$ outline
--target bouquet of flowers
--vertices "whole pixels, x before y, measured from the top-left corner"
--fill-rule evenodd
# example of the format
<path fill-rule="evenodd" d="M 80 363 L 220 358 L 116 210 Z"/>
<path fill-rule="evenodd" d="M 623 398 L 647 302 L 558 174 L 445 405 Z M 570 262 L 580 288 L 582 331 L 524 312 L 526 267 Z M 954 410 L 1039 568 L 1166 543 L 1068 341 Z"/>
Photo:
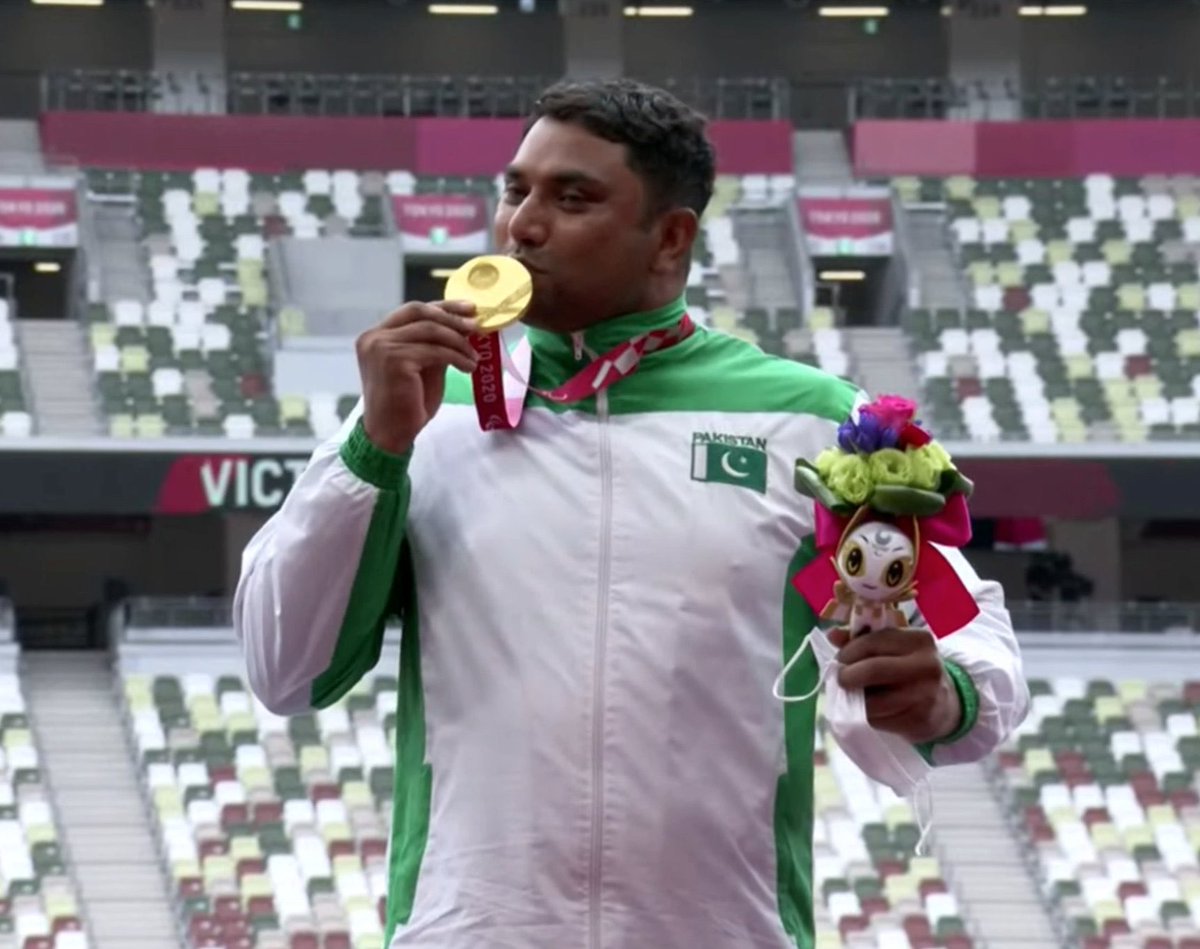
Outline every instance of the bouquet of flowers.
<path fill-rule="evenodd" d="M 852 634 L 904 624 L 896 604 L 913 598 L 935 636 L 949 635 L 977 615 L 979 608 L 937 546 L 961 547 L 971 539 L 971 524 L 966 502 L 974 486 L 955 466 L 946 450 L 915 420 L 916 404 L 906 399 L 887 395 L 858 409 L 856 417 L 840 425 L 836 446 L 821 452 L 813 462 L 798 460 L 795 471 L 795 488 L 816 502 L 815 535 L 818 556 L 795 576 L 792 582 L 821 618 L 846 622 Z"/>
<path fill-rule="evenodd" d="M 911 400 L 887 395 L 858 409 L 858 418 L 845 421 L 838 430 L 838 447 L 826 449 L 811 463 L 802 459 L 796 463 L 795 487 L 835 514 L 852 514 L 862 506 L 881 514 L 927 517 L 942 512 L 952 496 L 969 496 L 974 486 L 957 469 L 945 449 L 915 420 L 916 406 Z"/>

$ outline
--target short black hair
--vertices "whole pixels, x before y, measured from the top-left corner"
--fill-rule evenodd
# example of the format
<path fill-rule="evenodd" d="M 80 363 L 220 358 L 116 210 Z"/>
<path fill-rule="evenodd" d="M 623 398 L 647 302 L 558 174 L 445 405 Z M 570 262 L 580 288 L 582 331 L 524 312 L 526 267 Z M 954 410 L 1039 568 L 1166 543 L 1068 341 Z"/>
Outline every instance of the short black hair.
<path fill-rule="evenodd" d="M 562 81 L 546 89 L 534 104 L 525 133 L 541 118 L 578 125 L 597 137 L 626 146 L 630 168 L 644 179 L 650 199 L 650 214 L 657 214 L 678 207 L 690 208 L 700 217 L 712 198 L 715 172 L 715 151 L 706 134 L 706 118 L 664 90 L 629 79 Z"/>

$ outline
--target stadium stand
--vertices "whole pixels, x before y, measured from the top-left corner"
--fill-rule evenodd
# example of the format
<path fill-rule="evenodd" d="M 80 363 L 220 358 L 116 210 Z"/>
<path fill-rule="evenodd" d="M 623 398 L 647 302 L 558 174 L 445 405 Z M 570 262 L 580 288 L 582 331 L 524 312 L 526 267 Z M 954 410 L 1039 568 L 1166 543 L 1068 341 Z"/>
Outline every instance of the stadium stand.
<path fill-rule="evenodd" d="M 91 305 L 87 313 L 99 401 L 111 435 L 125 437 L 199 434 L 238 437 L 331 435 L 353 407 L 356 393 L 325 393 L 307 397 L 274 391 L 269 355 L 275 341 L 306 333 L 305 313 L 291 304 L 272 315 L 268 244 L 274 237 L 380 236 L 392 226 L 386 199 L 391 194 L 462 193 L 494 196 L 499 183 L 491 178 L 418 177 L 404 171 L 370 172 L 314 170 L 276 175 L 254 174 L 238 169 L 198 169 L 188 172 L 145 172 L 92 169 L 87 174 L 89 195 L 96 202 L 129 201 L 136 205 L 141 245 L 150 292 L 148 301 L 125 299 Z M 831 312 L 821 308 L 804 317 L 797 306 L 769 308 L 746 305 L 745 251 L 738 245 L 732 212 L 736 207 L 781 204 L 794 196 L 795 181 L 790 175 L 721 176 L 704 222 L 688 286 L 688 302 L 698 320 L 762 346 L 766 351 L 846 374 L 850 364 Z"/>
<path fill-rule="evenodd" d="M 278 947 L 282 949 L 377 949 L 383 945 L 383 920 L 396 680 L 382 675 L 362 681 L 340 705 L 313 715 L 283 719 L 269 713 L 248 693 L 239 677 L 193 674 L 182 677 L 125 675 L 122 688 L 151 810 L 161 838 L 164 867 L 173 882 L 183 926 L 193 947 Z"/>
<path fill-rule="evenodd" d="M 1031 680 L 1034 704 L 1027 722 L 992 762 L 995 778 L 1007 801 L 1014 830 L 1028 845 L 1033 869 L 1074 944 L 1089 949 L 1200 949 L 1200 783 L 1200 738 L 1197 734 L 1197 715 L 1200 710 L 1200 682 L 1061 678 Z"/>
<path fill-rule="evenodd" d="M 193 946 L 368 949 L 381 946 L 394 743 L 396 679 L 378 674 L 364 679 L 336 706 L 311 715 L 282 719 L 264 710 L 238 676 L 197 673 L 182 676 L 125 673 L 121 687 L 153 821 L 160 836 L 164 868 L 173 881 L 181 923 Z M 816 794 L 815 853 L 817 949 L 882 946 L 891 949 L 970 949 L 973 940 L 936 858 L 912 856 L 919 834 L 910 805 L 869 780 L 822 734 L 814 761 Z"/>
<path fill-rule="evenodd" d="M 5 275 L 0 275 L 0 436 L 19 437 L 30 435 L 33 430 L 33 420 L 27 409 L 20 368 L 20 358 L 18 342 L 15 330 L 15 311 L 12 292 L 11 279 L 4 279 Z"/>
<path fill-rule="evenodd" d="M 53 798 L 42 768 L 17 670 L 16 648 L 12 641 L 13 617 L 10 602 L 0 596 L 0 949 L 86 949 L 88 942 L 75 884 L 68 871 L 66 858 L 61 848 Z"/>
<path fill-rule="evenodd" d="M 880 946 L 889 949 L 970 949 L 974 944 L 971 922 L 962 915 L 951 884 L 936 857 L 914 855 L 920 834 L 911 805 L 886 788 L 869 780 L 829 737 L 822 724 L 814 758 L 814 905 L 817 930 L 816 949 L 875 949 Z"/>
<path fill-rule="evenodd" d="M 979 440 L 1031 440 L 1035 442 L 1135 441 L 1200 437 L 1200 285 L 1192 244 L 1200 239 L 1200 180 L 1194 177 L 1127 179 L 1095 174 L 1085 179 L 976 180 L 963 175 L 942 180 L 900 179 L 893 184 L 903 202 L 945 204 L 951 245 L 964 274 L 970 309 L 913 309 L 904 317 L 934 417 L 941 430 Z"/>

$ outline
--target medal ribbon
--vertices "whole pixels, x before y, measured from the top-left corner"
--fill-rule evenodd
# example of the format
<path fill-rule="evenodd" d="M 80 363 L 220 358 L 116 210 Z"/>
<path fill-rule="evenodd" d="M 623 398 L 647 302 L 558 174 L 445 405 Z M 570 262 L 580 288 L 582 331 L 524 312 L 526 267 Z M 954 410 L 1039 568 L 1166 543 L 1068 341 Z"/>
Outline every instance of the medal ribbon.
<path fill-rule="evenodd" d="M 568 405 L 592 396 L 634 373 L 644 355 L 666 349 L 688 338 L 695 331 L 695 323 L 685 314 L 674 326 L 641 334 L 621 344 L 595 360 L 561 385 L 551 390 L 538 389 L 528 383 L 532 352 L 528 340 L 524 338 L 510 355 L 500 332 L 472 334 L 469 339 L 479 359 L 472 381 L 480 428 L 485 431 L 517 429 L 527 393 L 531 391 L 551 402 Z"/>

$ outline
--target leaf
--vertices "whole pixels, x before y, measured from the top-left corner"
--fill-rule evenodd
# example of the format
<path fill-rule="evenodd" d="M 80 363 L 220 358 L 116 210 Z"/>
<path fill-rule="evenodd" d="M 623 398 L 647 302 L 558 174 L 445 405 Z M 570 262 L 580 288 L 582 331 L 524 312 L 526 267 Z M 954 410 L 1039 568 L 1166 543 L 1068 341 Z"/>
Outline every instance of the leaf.
<path fill-rule="evenodd" d="M 830 510 L 835 514 L 844 515 L 853 511 L 855 507 L 847 503 L 824 484 L 816 470 L 811 465 L 804 461 L 799 461 L 796 465 L 794 483 L 796 490 L 800 493 L 812 498 L 818 503 Z"/>
<path fill-rule="evenodd" d="M 867 503 L 873 509 L 881 513 L 923 517 L 940 513 L 946 505 L 944 496 L 936 492 L 896 485 L 881 485 L 876 487 Z"/>
<path fill-rule="evenodd" d="M 969 497 L 973 492 L 974 483 L 954 467 L 943 472 L 940 478 L 937 491 L 945 497 L 958 493 L 964 494 Z"/>

